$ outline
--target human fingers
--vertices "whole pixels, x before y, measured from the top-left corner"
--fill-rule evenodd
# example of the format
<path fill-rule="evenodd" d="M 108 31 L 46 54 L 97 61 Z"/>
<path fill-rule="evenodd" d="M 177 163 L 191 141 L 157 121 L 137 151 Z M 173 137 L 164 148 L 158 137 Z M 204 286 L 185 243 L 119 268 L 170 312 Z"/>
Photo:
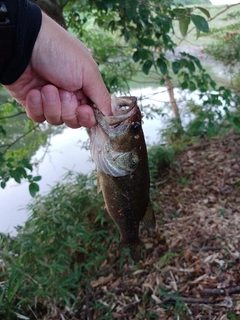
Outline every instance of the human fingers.
<path fill-rule="evenodd" d="M 91 107 L 88 103 L 88 100 L 84 94 L 79 91 L 75 93 L 70 92 L 60 89 L 59 91 L 60 97 L 62 104 L 62 118 L 63 122 L 68 126 L 72 128 L 79 128 L 80 126 L 87 127 L 91 127 L 96 124 L 96 120 L 93 111 Z"/>
<path fill-rule="evenodd" d="M 43 122 L 46 120 L 43 113 L 42 98 L 41 93 L 40 91 L 36 89 L 31 89 L 33 90 L 30 90 L 26 97 L 26 102 L 25 109 L 28 117 L 32 120 L 39 123 Z"/>
<path fill-rule="evenodd" d="M 63 123 L 63 121 L 61 117 L 62 110 L 61 101 L 58 88 L 52 85 L 46 85 L 42 87 L 41 92 L 42 100 L 43 112 L 44 116 L 48 123 L 52 124 L 53 125 L 59 125 Z"/>
<path fill-rule="evenodd" d="M 82 126 L 89 128 L 95 125 L 96 125 L 96 120 L 92 107 L 92 102 L 90 101 L 89 100 L 83 92 L 82 90 L 78 90 L 75 92 L 78 103 L 78 107 L 76 111 L 79 123 L 81 123 Z"/>
<path fill-rule="evenodd" d="M 61 102 L 61 118 L 62 120 L 68 127 L 73 128 L 78 128 L 81 126 L 78 120 L 76 112 L 76 109 L 78 105 L 78 102 L 75 94 L 71 92 L 60 89 L 59 92 L 59 94 Z"/>
<path fill-rule="evenodd" d="M 96 126 L 96 121 L 92 107 L 86 104 L 79 106 L 78 107 L 76 111 L 79 123 L 83 126 L 89 128 L 94 126 L 95 124 Z"/>

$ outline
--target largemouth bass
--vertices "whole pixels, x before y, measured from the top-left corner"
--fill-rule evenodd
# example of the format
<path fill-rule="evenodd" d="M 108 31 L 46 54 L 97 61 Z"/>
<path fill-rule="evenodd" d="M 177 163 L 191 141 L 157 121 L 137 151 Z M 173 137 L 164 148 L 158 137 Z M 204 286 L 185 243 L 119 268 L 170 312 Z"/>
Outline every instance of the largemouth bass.
<path fill-rule="evenodd" d="M 142 126 L 142 115 L 138 106 L 136 97 L 112 97 L 112 116 L 105 116 L 97 107 L 93 106 L 94 113 L 98 124 L 90 129 L 90 147 L 91 155 L 97 167 L 98 175 L 99 191 L 102 190 L 107 212 L 114 221 L 119 229 L 121 237 L 121 247 L 129 247 L 133 260 L 138 261 L 141 256 L 141 243 L 139 237 L 139 227 L 141 220 L 147 229 L 149 234 L 153 234 L 155 227 L 155 217 L 149 197 L 149 190 L 150 182 L 147 153 Z"/>

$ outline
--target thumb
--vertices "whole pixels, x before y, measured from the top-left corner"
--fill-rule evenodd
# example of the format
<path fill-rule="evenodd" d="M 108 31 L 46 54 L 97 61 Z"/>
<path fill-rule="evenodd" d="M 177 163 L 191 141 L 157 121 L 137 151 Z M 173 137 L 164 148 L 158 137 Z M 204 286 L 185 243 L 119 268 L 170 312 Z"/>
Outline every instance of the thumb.
<path fill-rule="evenodd" d="M 104 83 L 96 63 L 95 60 L 93 65 L 92 63 L 92 68 L 86 70 L 84 67 L 83 71 L 83 75 L 82 90 L 83 92 L 97 107 L 99 109 L 106 115 L 110 115 L 112 114 L 111 109 L 111 96 L 106 87 Z"/>

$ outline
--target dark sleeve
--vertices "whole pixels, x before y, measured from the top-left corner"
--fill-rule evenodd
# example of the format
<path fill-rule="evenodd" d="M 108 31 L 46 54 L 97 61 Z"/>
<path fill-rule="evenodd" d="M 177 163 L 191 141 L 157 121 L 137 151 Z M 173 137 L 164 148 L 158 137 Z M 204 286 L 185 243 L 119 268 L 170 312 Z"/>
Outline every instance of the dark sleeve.
<path fill-rule="evenodd" d="M 1 53 L 0 66 L 0 83 L 6 85 L 12 84 L 14 82 L 20 77 L 26 68 L 30 60 L 33 48 L 41 26 L 42 16 L 40 8 L 36 5 L 27 0 L 6 0 L 4 1 L 8 11 L 8 16 L 13 28 L 8 28 L 0 25 L 0 49 Z"/>

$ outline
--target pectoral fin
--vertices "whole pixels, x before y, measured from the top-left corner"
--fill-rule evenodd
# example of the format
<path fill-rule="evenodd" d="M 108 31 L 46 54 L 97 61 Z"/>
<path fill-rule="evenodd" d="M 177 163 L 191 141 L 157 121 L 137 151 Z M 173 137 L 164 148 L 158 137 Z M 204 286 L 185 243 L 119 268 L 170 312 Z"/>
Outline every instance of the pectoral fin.
<path fill-rule="evenodd" d="M 150 236 L 154 233 L 156 225 L 155 217 L 152 205 L 153 204 L 149 201 L 147 209 L 145 214 L 142 220 L 143 223 L 148 232 L 149 237 Z"/>
<path fill-rule="evenodd" d="M 97 166 L 98 170 L 103 172 L 106 174 L 116 177 L 125 176 L 130 174 L 135 171 L 139 163 L 139 158 L 135 150 L 133 150 L 126 152 L 117 152 L 113 150 L 112 149 L 111 145 L 108 140 L 104 145 L 104 148 L 97 153 L 96 154 L 94 160 Z"/>

